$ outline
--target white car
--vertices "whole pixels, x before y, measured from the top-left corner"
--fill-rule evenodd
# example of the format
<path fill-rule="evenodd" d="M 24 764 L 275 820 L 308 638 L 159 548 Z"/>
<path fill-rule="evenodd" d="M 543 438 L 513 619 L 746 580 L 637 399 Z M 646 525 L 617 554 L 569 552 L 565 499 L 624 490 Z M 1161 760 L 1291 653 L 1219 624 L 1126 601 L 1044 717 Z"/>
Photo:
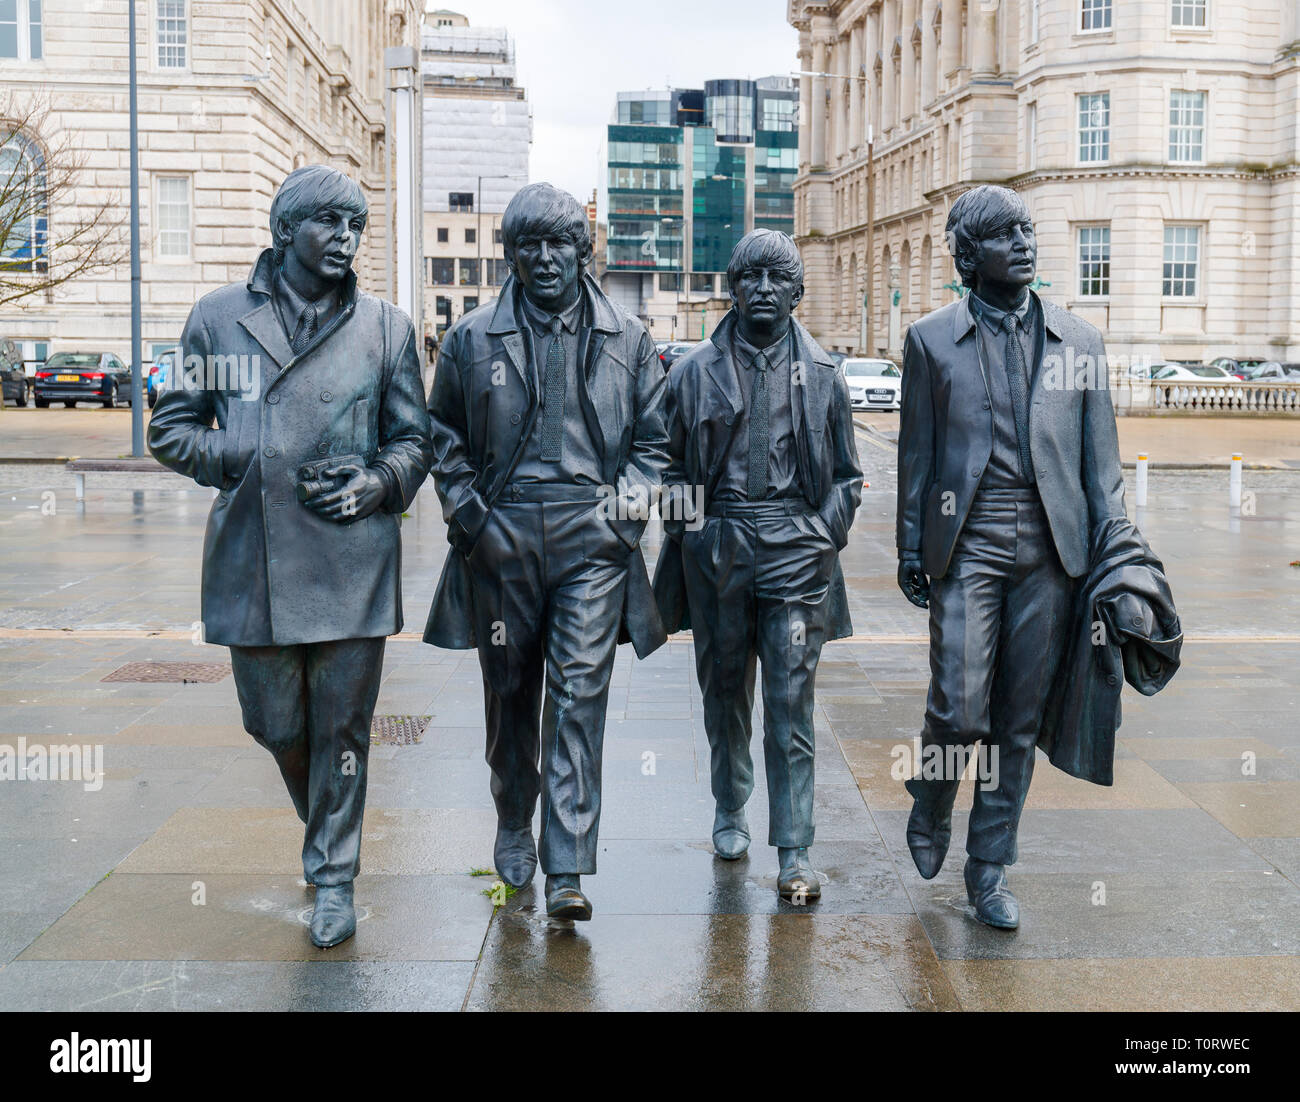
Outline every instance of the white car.
<path fill-rule="evenodd" d="M 1236 378 L 1221 367 L 1208 364 L 1199 364 L 1187 365 L 1170 363 L 1153 372 L 1151 377 L 1153 382 L 1237 382 Z"/>
<path fill-rule="evenodd" d="M 869 358 L 847 358 L 841 366 L 849 389 L 852 410 L 880 409 L 885 410 L 901 410 L 901 373 L 898 367 L 889 360 Z"/>

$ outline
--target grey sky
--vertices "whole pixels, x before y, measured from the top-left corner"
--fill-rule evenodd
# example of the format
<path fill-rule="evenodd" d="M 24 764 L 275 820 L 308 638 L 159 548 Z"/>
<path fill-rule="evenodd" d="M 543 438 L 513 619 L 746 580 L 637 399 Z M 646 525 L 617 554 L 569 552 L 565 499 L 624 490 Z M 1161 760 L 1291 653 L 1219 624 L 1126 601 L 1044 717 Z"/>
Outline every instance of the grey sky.
<path fill-rule="evenodd" d="M 443 0 L 437 5 L 464 13 L 475 26 L 505 26 L 514 37 L 521 83 L 526 87 L 535 118 L 530 178 L 549 181 L 586 201 L 602 180 L 602 145 L 618 91 L 670 87 L 702 87 L 704 80 L 787 74 L 797 67 L 797 33 L 785 22 L 786 0 L 454 0 Z"/>

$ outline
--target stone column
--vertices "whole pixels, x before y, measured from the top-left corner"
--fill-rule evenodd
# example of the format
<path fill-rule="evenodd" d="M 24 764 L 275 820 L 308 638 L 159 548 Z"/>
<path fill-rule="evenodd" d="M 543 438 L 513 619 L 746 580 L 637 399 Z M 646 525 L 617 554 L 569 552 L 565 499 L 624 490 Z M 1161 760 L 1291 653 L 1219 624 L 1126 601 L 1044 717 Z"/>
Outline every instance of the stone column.
<path fill-rule="evenodd" d="M 972 77 L 983 77 L 994 76 L 998 73 L 997 9 L 977 2 L 970 7 L 967 18 L 971 20 L 971 61 Z"/>
<path fill-rule="evenodd" d="M 826 130 L 827 116 L 826 93 L 826 80 L 824 76 L 818 75 L 811 78 L 812 103 L 810 111 L 812 132 L 811 137 L 811 168 L 824 168 L 827 162 L 826 149 Z M 828 41 L 824 36 L 814 36 L 812 66 L 812 70 L 816 73 L 821 74 L 827 72 L 828 50 Z"/>
<path fill-rule="evenodd" d="M 832 159 L 837 162 L 847 153 L 848 146 L 844 80 L 839 78 L 843 76 L 848 66 L 846 56 L 847 52 L 845 40 L 839 37 L 834 44 L 829 72 L 836 78 L 829 81 L 831 100 L 831 119 L 833 124 L 831 146 Z"/>
<path fill-rule="evenodd" d="M 914 53 L 911 40 L 916 19 L 916 0 L 901 0 L 900 30 L 901 42 L 900 73 L 900 121 L 910 119 L 914 113 L 916 72 Z"/>
<path fill-rule="evenodd" d="M 892 56 L 895 39 L 898 34 L 898 0 L 883 0 L 881 45 L 882 65 L 881 111 L 880 118 L 882 131 L 890 129 L 897 120 L 897 96 L 898 90 L 894 75 Z"/>
<path fill-rule="evenodd" d="M 935 77 L 936 57 L 935 44 L 932 23 L 936 12 L 937 0 L 922 0 L 921 11 L 921 31 L 922 37 L 920 74 L 921 90 L 921 104 L 923 109 L 932 102 L 936 95 L 936 82 Z"/>
<path fill-rule="evenodd" d="M 941 44 L 940 55 L 941 63 L 940 74 L 946 82 L 949 76 L 962 67 L 962 29 L 958 5 L 950 3 L 943 11 L 941 25 Z"/>
<path fill-rule="evenodd" d="M 881 129 L 880 107 L 881 89 L 875 77 L 875 64 L 877 55 L 881 50 L 879 6 L 868 12 L 864 45 L 864 65 L 868 79 L 863 84 L 866 123 L 874 126 L 874 133 L 878 136 Z M 864 145 L 866 140 L 864 133 Z"/>
<path fill-rule="evenodd" d="M 799 77 L 798 136 L 798 159 L 800 171 L 806 170 L 810 162 L 811 134 L 811 77 L 804 75 Z M 812 48 L 808 31 L 801 31 L 799 37 L 799 69 L 806 74 L 813 69 Z"/>
<path fill-rule="evenodd" d="M 862 94 L 863 82 L 858 79 L 862 69 L 862 42 L 863 28 L 860 20 L 852 26 L 850 34 L 849 67 L 846 74 L 849 78 L 848 85 L 850 100 L 849 125 L 849 147 L 854 153 L 861 148 L 863 137 L 863 98 Z"/>

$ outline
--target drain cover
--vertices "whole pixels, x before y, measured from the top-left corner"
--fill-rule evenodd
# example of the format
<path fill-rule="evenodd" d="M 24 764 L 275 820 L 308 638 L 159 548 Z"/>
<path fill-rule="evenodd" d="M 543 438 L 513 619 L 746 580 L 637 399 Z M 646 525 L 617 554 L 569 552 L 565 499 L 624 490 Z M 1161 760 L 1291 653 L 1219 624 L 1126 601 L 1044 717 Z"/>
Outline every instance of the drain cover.
<path fill-rule="evenodd" d="M 167 682 L 190 683 L 213 683 L 221 681 L 231 672 L 231 665 L 224 663 L 175 662 L 141 661 L 126 664 L 102 679 L 103 682 Z"/>
<path fill-rule="evenodd" d="M 394 715 L 377 715 L 372 718 L 371 735 L 372 743 L 395 745 L 411 745 L 419 742 L 432 717 L 428 716 Z"/>

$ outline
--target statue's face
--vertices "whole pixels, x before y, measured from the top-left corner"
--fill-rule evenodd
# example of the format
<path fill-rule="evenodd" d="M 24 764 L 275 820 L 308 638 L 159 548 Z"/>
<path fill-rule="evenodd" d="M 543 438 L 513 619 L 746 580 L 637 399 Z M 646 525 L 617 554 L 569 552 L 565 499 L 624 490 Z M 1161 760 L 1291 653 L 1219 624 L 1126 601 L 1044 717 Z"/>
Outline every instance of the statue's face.
<path fill-rule="evenodd" d="M 527 235 L 515 241 L 513 258 L 515 272 L 530 300 L 545 309 L 557 309 L 572 299 L 580 274 L 580 254 L 578 245 L 566 238 L 554 235 L 539 236 Z"/>
<path fill-rule="evenodd" d="M 302 267 L 324 280 L 331 281 L 342 280 L 356 255 L 365 221 L 365 215 L 338 208 L 324 207 L 301 221 L 288 246 Z"/>
<path fill-rule="evenodd" d="M 792 273 L 777 268 L 759 265 L 752 265 L 742 270 L 730 289 L 731 298 L 739 315 L 752 327 L 779 331 L 787 323 L 793 310 L 803 296 L 804 288 Z"/>
<path fill-rule="evenodd" d="M 977 268 L 978 283 L 989 282 L 1020 287 L 1029 284 L 1035 277 L 1037 247 L 1032 222 L 1026 217 L 980 241 L 980 262 Z"/>

